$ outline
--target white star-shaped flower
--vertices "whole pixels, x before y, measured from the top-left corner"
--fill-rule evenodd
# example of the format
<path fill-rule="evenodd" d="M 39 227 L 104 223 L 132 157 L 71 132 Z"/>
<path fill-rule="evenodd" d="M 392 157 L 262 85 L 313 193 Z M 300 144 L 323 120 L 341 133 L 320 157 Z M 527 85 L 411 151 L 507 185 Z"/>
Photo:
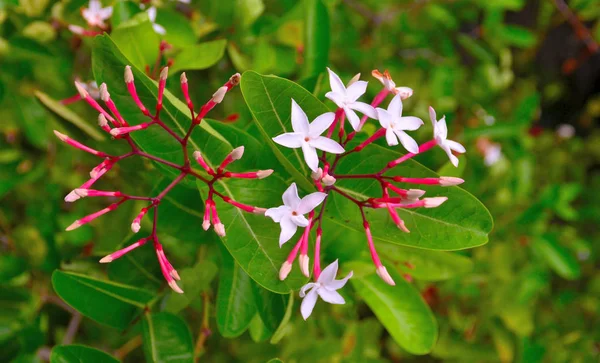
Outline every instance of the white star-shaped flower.
<path fill-rule="evenodd" d="M 166 29 L 162 26 L 156 23 L 157 11 L 158 10 L 154 7 L 150 7 L 147 11 L 148 16 L 150 21 L 152 24 L 154 31 L 158 34 L 162 35 L 166 34 Z"/>
<path fill-rule="evenodd" d="M 339 107 L 343 109 L 351 125 L 355 131 L 359 131 L 360 120 L 355 111 L 358 111 L 373 119 L 377 119 L 377 114 L 374 108 L 368 104 L 356 100 L 366 92 L 368 82 L 364 81 L 356 81 L 346 87 L 338 76 L 331 69 L 327 68 L 329 73 L 329 78 L 331 89 L 325 96 L 334 102 Z"/>
<path fill-rule="evenodd" d="M 389 146 L 397 145 L 399 140 L 406 149 L 413 154 L 417 154 L 419 151 L 419 147 L 415 140 L 406 133 L 405 130 L 413 131 L 418 129 L 424 122 L 419 118 L 411 116 L 402 116 L 402 111 L 403 107 L 401 97 L 398 93 L 390 103 L 387 110 L 380 108 L 376 108 L 378 115 L 380 125 L 386 129 L 386 140 Z"/>
<path fill-rule="evenodd" d="M 106 25 L 104 21 L 108 19 L 112 16 L 113 10 L 113 6 L 108 6 L 103 9 L 100 0 L 90 0 L 89 3 L 88 8 L 84 8 L 82 11 L 82 15 L 89 25 L 93 27 L 99 27 L 104 28 Z"/>
<path fill-rule="evenodd" d="M 334 121 L 335 114 L 331 112 L 325 113 L 319 116 L 310 124 L 305 113 L 296 102 L 292 98 L 292 106 L 291 117 L 292 127 L 294 132 L 282 134 L 272 139 L 277 143 L 283 146 L 291 148 L 302 148 L 305 160 L 307 164 L 312 171 L 317 171 L 319 162 L 316 149 L 336 154 L 340 154 L 344 152 L 344 148 L 336 142 L 326 137 L 320 136 Z"/>
<path fill-rule="evenodd" d="M 313 310 L 319 296 L 325 301 L 332 304 L 344 304 L 345 300 L 336 290 L 341 289 L 352 276 L 353 272 L 352 271 L 344 278 L 340 280 L 335 280 L 338 268 L 338 260 L 336 260 L 325 268 L 321 273 L 316 282 L 309 283 L 303 286 L 300 291 L 300 295 L 303 299 L 301 306 L 301 314 L 305 320 L 310 316 Z"/>
<path fill-rule="evenodd" d="M 413 92 L 412 88 L 406 87 L 396 87 L 395 83 L 392 79 L 387 69 L 383 74 L 377 70 L 372 70 L 372 76 L 379 80 L 389 92 L 391 92 L 395 95 L 400 95 L 402 100 L 406 99 L 412 96 Z"/>
<path fill-rule="evenodd" d="M 434 132 L 434 138 L 439 146 L 445 151 L 454 166 L 458 166 L 459 161 L 457 157 L 451 153 L 455 151 L 459 153 L 463 153 L 467 151 L 462 145 L 457 142 L 447 139 L 448 132 L 445 117 L 444 115 L 438 122 L 435 110 L 430 106 L 429 111 L 430 118 L 433 126 Z"/>
<path fill-rule="evenodd" d="M 327 194 L 319 192 L 311 193 L 300 199 L 298 195 L 296 184 L 292 183 L 290 187 L 285 191 L 282 197 L 284 205 L 274 208 L 270 208 L 265 212 L 265 216 L 271 217 L 275 222 L 280 224 L 281 230 L 279 241 L 280 247 L 292 238 L 296 232 L 298 227 L 307 227 L 308 221 L 303 215 L 308 213 L 322 203 Z"/>

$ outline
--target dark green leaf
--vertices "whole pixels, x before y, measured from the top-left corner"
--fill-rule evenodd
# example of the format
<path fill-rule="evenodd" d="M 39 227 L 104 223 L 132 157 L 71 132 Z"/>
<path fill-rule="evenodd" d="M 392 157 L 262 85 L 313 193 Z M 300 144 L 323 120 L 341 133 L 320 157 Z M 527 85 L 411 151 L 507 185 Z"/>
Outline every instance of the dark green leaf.
<path fill-rule="evenodd" d="M 329 61 L 328 57 L 329 53 L 330 39 L 329 14 L 322 0 L 305 0 L 304 37 L 304 62 L 302 72 L 302 76 L 306 78 L 317 75 L 324 71 Z M 309 87 L 310 90 L 315 87 Z"/>
<path fill-rule="evenodd" d="M 100 363 L 116 363 L 120 361 L 104 352 L 97 349 L 82 345 L 58 345 L 53 348 L 51 352 L 50 359 L 50 363 L 85 363 L 89 362 Z"/>
<path fill-rule="evenodd" d="M 148 313 L 144 314 L 142 326 L 143 338 L 143 346 L 145 355 L 148 362 L 193 362 L 193 343 L 191 334 L 189 329 L 185 322 L 177 316 L 170 313 L 163 312 L 159 313 Z"/>
<path fill-rule="evenodd" d="M 155 32 L 150 21 L 146 13 L 142 13 L 135 16 L 131 19 L 120 24 L 117 28 L 112 31 L 111 36 L 114 42 L 129 61 L 135 66 L 142 69 L 147 65 L 154 65 L 159 53 L 159 48 L 160 38 Z"/>
<path fill-rule="evenodd" d="M 214 65 L 223 57 L 227 42 L 224 38 L 219 40 L 211 41 L 185 47 L 175 58 L 173 65 L 170 69 L 172 73 L 182 70 L 200 70 L 208 68 Z"/>

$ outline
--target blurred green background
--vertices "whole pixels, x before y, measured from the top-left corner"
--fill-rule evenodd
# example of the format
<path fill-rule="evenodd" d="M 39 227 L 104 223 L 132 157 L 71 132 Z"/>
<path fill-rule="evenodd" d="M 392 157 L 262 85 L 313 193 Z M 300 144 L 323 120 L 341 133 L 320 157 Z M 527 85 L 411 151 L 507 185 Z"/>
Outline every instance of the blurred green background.
<path fill-rule="evenodd" d="M 295 309 L 278 344 L 270 344 L 259 317 L 250 323 L 250 332 L 232 340 L 221 336 L 216 328 L 214 306 L 221 255 L 218 240 L 210 233 L 199 237 L 176 225 L 163 242 L 177 263 L 197 284 L 197 296 L 177 309 L 171 299 L 159 302 L 160 309 L 178 313 L 192 341 L 201 360 L 266 362 L 275 356 L 287 361 L 383 362 L 388 361 L 528 362 L 593 362 L 600 357 L 600 262 L 598 242 L 600 218 L 600 51 L 600 2 L 593 0 L 424 0 L 416 1 L 372 0 L 294 0 L 152 1 L 102 1 L 114 8 L 106 30 L 129 59 L 156 79 L 159 66 L 172 63 L 172 75 L 186 70 L 196 104 L 201 105 L 232 73 L 250 70 L 292 79 L 322 98 L 328 87 L 323 67 L 328 64 L 346 81 L 358 72 L 374 86 L 371 70 L 389 70 L 397 85 L 411 87 L 416 93 L 405 102 L 405 110 L 426 120 L 429 104 L 448 120 L 451 137 L 468 148 L 457 169 L 446 163 L 443 153 L 424 155 L 418 161 L 443 175 L 465 178 L 463 187 L 485 203 L 496 223 L 487 245 L 457 253 L 470 258 L 469 267 L 434 276 L 411 276 L 410 262 L 396 267 L 421 293 L 438 320 L 439 338 L 430 355 L 414 356 L 400 348 L 365 305 L 353 300 L 343 307 L 322 307 L 305 323 Z M 142 205 L 131 204 L 69 234 L 63 231 L 73 220 L 102 208 L 105 202 L 93 198 L 77 204 L 64 204 L 63 197 L 85 180 L 96 159 L 58 143 L 51 130 L 65 130 L 88 145 L 113 153 L 126 150 L 96 127 L 95 113 L 81 102 L 69 102 L 76 92 L 72 81 L 91 82 L 91 37 L 74 35 L 68 25 L 87 26 L 80 12 L 88 1 L 0 0 L 0 361 L 48 361 L 53 346 L 76 343 L 95 347 L 129 363 L 149 359 L 142 323 L 119 331 L 87 319 L 60 300 L 52 289 L 51 274 L 57 268 L 147 288 L 130 265 L 101 266 L 96 261 L 124 241 L 132 219 Z M 159 181 L 153 165 L 137 159 L 105 176 L 106 190 L 129 190 L 146 195 Z M 235 89 L 210 117 L 258 134 L 240 91 Z M 167 33 L 156 34 L 146 11 L 151 6 L 157 7 L 156 21 Z M 180 96 L 178 77 L 171 76 L 167 87 Z M 142 264 L 155 265 L 152 254 L 140 252 Z M 52 361 L 73 361 L 58 352 Z M 368 93 L 374 97 L 379 87 L 370 87 Z M 421 130 L 419 140 L 431 131 Z"/>

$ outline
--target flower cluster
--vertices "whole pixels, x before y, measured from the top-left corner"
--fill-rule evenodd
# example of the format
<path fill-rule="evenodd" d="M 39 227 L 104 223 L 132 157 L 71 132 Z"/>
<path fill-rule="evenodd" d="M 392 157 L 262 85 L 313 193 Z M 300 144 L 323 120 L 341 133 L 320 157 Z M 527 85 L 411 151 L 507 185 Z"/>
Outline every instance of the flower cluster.
<path fill-rule="evenodd" d="M 364 212 L 365 208 L 386 209 L 397 227 L 406 232 L 411 232 L 397 213 L 397 209 L 434 208 L 446 201 L 446 197 L 423 198 L 425 190 L 400 188 L 397 183 L 429 185 L 451 186 L 463 183 L 463 179 L 452 177 L 426 178 L 394 177 L 383 175 L 389 170 L 420 153 L 430 150 L 437 145 L 445 151 L 454 166 L 458 166 L 458 159 L 452 152 L 465 153 L 465 148 L 457 142 L 447 139 L 448 133 L 445 116 L 438 120 L 435 110 L 430 106 L 429 114 L 433 128 L 433 139 L 420 145 L 406 132 L 418 130 L 425 122 L 415 116 L 403 116 L 403 101 L 414 93 L 409 87 L 397 87 L 388 72 L 373 71 L 372 75 L 383 84 L 383 88 L 369 105 L 358 100 L 367 90 L 367 82 L 359 80 L 358 74 L 346 86 L 334 72 L 328 69 L 331 89 L 325 96 L 336 104 L 338 108 L 335 112 L 324 113 L 310 122 L 301 107 L 293 99 L 291 105 L 291 120 L 293 132 L 285 133 L 273 138 L 274 142 L 285 147 L 301 149 L 307 165 L 313 171 L 311 176 L 318 191 L 300 199 L 295 182 L 283 193 L 283 206 L 268 209 L 265 214 L 279 224 L 281 229 L 279 241 L 280 247 L 292 238 L 299 227 L 305 229 L 280 269 L 280 279 L 284 280 L 292 269 L 292 265 L 299 253 L 299 266 L 305 276 L 310 277 L 308 250 L 311 230 L 316 227 L 312 274 L 316 282 L 310 282 L 301 289 L 300 294 L 303 299 L 301 313 L 305 320 L 309 317 L 319 296 L 325 301 L 334 304 L 344 304 L 344 299 L 335 291 L 343 287 L 352 274 L 341 280 L 335 280 L 338 267 L 337 260 L 321 271 L 320 251 L 322 236 L 322 220 L 329 193 L 336 193 L 354 203 L 360 211 L 370 253 L 379 277 L 388 284 L 395 285 L 394 281 L 383 265 L 376 251 L 369 223 Z M 376 140 L 384 137 L 389 146 L 401 145 L 409 152 L 398 159 L 392 160 L 376 174 L 337 174 L 336 167 L 340 160 L 350 154 L 359 152 Z M 375 179 L 381 187 L 382 195 L 362 200 L 356 199 L 335 185 L 339 179 Z M 380 128 L 365 141 L 348 150 L 349 143 L 369 119 L 378 120 Z M 384 101 L 390 93 L 394 96 L 386 109 L 377 107 Z M 344 127 L 346 117 L 353 130 L 346 135 Z M 331 138 L 338 127 L 338 142 Z M 327 158 L 327 153 L 334 154 L 333 161 Z M 320 158 L 317 149 L 323 152 Z M 314 210 L 320 206 L 318 214 Z M 361 119 L 356 112 L 363 114 Z"/>
<path fill-rule="evenodd" d="M 246 212 L 260 214 L 265 214 L 265 209 L 241 203 L 232 199 L 216 190 L 214 186 L 217 181 L 230 178 L 261 179 L 270 175 L 273 170 L 263 170 L 241 173 L 233 173 L 226 170 L 229 164 L 241 158 L 244 152 L 244 147 L 240 146 L 231 151 L 219 165 L 214 167 L 205 161 L 200 151 L 196 151 L 189 157 L 187 146 L 192 133 L 209 111 L 222 101 L 227 93 L 235 86 L 239 84 L 240 74 L 235 74 L 214 93 L 213 97 L 196 112 L 188 92 L 188 82 L 184 72 L 181 76 L 181 88 L 191 115 L 191 122 L 184 136 L 178 134 L 162 121 L 160 115 L 163 108 L 163 98 L 168 72 L 168 67 L 163 68 L 159 76 L 157 102 L 154 113 L 143 104 L 137 93 L 131 68 L 126 66 L 124 78 L 129 94 L 140 111 L 149 121 L 132 126 L 122 116 L 111 97 L 106 84 L 101 84 L 99 88 L 99 97 L 106 107 L 101 106 L 82 84 L 75 82 L 81 98 L 99 113 L 98 122 L 100 127 L 116 139 L 123 139 L 130 147 L 130 151 L 122 155 L 112 155 L 89 147 L 57 131 L 54 132 L 59 139 L 69 145 L 103 159 L 90 173 L 90 179 L 64 197 L 66 202 L 72 202 L 85 197 L 110 197 L 114 202 L 103 209 L 77 220 L 67 227 L 68 232 L 94 220 L 99 217 L 114 210 L 127 201 L 142 200 L 148 203 L 132 221 L 131 228 L 134 233 L 140 232 L 142 219 L 148 212 L 153 211 L 151 234 L 134 243 L 101 259 L 100 263 L 109 263 L 148 242 L 152 242 L 164 277 L 172 289 L 179 293 L 183 292 L 175 281 L 181 279 L 167 258 L 157 235 L 158 208 L 164 198 L 174 187 L 187 178 L 194 178 L 207 184 L 208 193 L 205 199 L 205 212 L 202 226 L 207 231 L 211 225 L 219 236 L 225 236 L 225 227 L 219 218 L 214 198 L 218 198 Z M 135 156 L 142 157 L 171 168 L 178 172 L 178 176 L 156 196 L 135 196 L 116 191 L 91 189 L 101 177 L 108 172 L 120 161 Z M 184 162 L 180 165 L 145 152 L 137 146 L 130 134 L 151 127 L 160 127 L 180 144 Z M 192 169 L 192 158 L 206 173 Z"/>

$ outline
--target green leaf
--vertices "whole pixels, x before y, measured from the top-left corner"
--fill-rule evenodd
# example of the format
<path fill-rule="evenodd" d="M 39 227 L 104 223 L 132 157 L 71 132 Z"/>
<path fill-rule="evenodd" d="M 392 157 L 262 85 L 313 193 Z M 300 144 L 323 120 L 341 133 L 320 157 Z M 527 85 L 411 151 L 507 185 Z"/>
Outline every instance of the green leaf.
<path fill-rule="evenodd" d="M 100 323 L 120 329 L 125 329 L 129 324 L 154 297 L 150 292 L 131 286 L 91 278 L 83 275 L 56 270 L 52 275 L 52 285 L 57 294 L 68 304 L 82 314 Z"/>
<path fill-rule="evenodd" d="M 306 78 L 314 76 L 324 71 L 329 61 L 330 34 L 329 17 L 327 9 L 322 0 L 305 0 L 304 35 L 304 63 L 302 69 L 302 77 Z M 314 88 L 314 86 L 308 89 Z"/>
<path fill-rule="evenodd" d="M 281 294 L 277 294 L 256 285 L 253 288 L 256 309 L 263 323 L 268 330 L 273 333 L 281 323 L 284 317 L 286 310 L 286 304 L 289 299 L 287 296 Z"/>
<path fill-rule="evenodd" d="M 351 279 L 353 286 L 371 309 L 392 337 L 399 345 L 410 353 L 419 355 L 426 354 L 431 351 L 437 338 L 437 324 L 435 318 L 427 305 L 423 300 L 418 291 L 393 270 L 387 270 L 395 281 L 397 286 L 391 286 L 382 281 L 378 276 L 373 274 L 367 277 Z"/>
<path fill-rule="evenodd" d="M 128 1 L 118 1 L 114 3 L 113 8 L 113 14 L 111 17 L 111 24 L 113 28 L 118 28 L 120 24 L 129 20 L 137 14 L 141 12 L 139 5 L 138 5 L 132 1 L 126 0 Z"/>
<path fill-rule="evenodd" d="M 232 338 L 241 335 L 248 327 L 252 319 L 256 313 L 256 307 L 253 294 L 253 283 L 250 278 L 233 259 L 227 251 L 222 251 L 223 259 L 220 274 L 216 306 L 216 316 L 218 331 L 225 337 Z"/>
<path fill-rule="evenodd" d="M 50 363 L 85 363 L 89 362 L 100 363 L 117 363 L 119 360 L 104 352 L 97 349 L 82 345 L 58 345 L 53 348 L 51 352 L 50 359 Z"/>
<path fill-rule="evenodd" d="M 100 133 L 96 125 L 91 125 L 80 117 L 78 114 L 72 111 L 67 107 L 41 91 L 35 91 L 35 95 L 41 103 L 45 105 L 50 110 L 62 118 L 71 123 L 95 140 L 101 141 L 105 139 L 104 135 Z"/>
<path fill-rule="evenodd" d="M 175 58 L 173 65 L 170 69 L 171 72 L 176 72 L 182 70 L 200 70 L 208 68 L 216 64 L 223 56 L 228 41 L 224 39 L 220 39 L 185 47 Z"/>
<path fill-rule="evenodd" d="M 196 35 L 189 19 L 180 13 L 175 11 L 163 8 L 158 8 L 156 22 L 165 28 L 166 33 L 161 37 L 170 44 L 176 47 L 186 48 L 193 45 L 196 41 Z"/>
<path fill-rule="evenodd" d="M 288 331 L 289 325 L 290 320 L 292 315 L 294 304 L 294 294 L 290 292 L 285 313 L 278 327 L 272 336 L 270 343 L 273 344 L 278 344 Z"/>
<path fill-rule="evenodd" d="M 580 277 L 581 273 L 581 268 L 576 258 L 569 250 L 558 243 L 555 238 L 548 237 L 546 238 L 541 238 L 535 241 L 532 245 L 533 248 L 559 276 L 569 280 L 574 280 Z"/>
<path fill-rule="evenodd" d="M 216 265 L 210 261 L 201 261 L 192 268 L 185 268 L 179 271 L 182 280 L 178 282 L 184 293 L 180 294 L 173 292 L 170 293 L 165 303 L 164 310 L 173 313 L 177 313 L 191 304 L 193 300 L 200 297 L 200 293 L 208 289 L 211 283 L 216 276 L 218 269 Z"/>
<path fill-rule="evenodd" d="M 220 218 L 226 226 L 228 236 L 221 239 L 239 265 L 255 280 L 269 290 L 280 293 L 286 293 L 303 285 L 306 280 L 298 271 L 294 272 L 284 281 L 278 280 L 278 271 L 288 254 L 278 246 L 278 230 L 271 221 L 263 216 L 244 212 L 217 199 Z M 243 158 L 232 165 L 232 170 L 251 170 L 272 168 L 276 158 L 266 150 L 260 142 L 247 133 L 231 125 L 204 120 L 190 138 L 189 151 L 199 150 L 209 165 L 218 165 L 236 146 L 245 145 L 246 151 Z M 124 118 L 133 125 L 148 121 L 131 100 L 122 79 L 124 66 L 129 63 L 108 36 L 100 36 L 95 39 L 93 58 L 93 66 L 96 79 L 109 85 L 112 97 Z M 266 179 L 249 182 L 237 179 L 218 182 L 214 187 L 220 192 L 233 199 L 250 205 L 270 207 L 281 203 L 280 196 L 287 186 L 276 174 Z M 152 127 L 141 133 L 133 133 L 132 137 L 142 150 L 175 163 L 182 164 L 183 160 L 180 144 L 160 128 Z M 161 120 L 182 136 L 187 130 L 191 122 L 187 107 L 169 91 L 165 91 Z M 150 108 L 154 107 L 158 85 L 137 68 L 132 67 L 139 97 Z M 175 176 L 174 170 L 160 166 L 166 175 Z M 200 190 L 205 187 L 204 183 L 200 183 Z M 200 211 L 202 206 L 196 206 Z"/>
<path fill-rule="evenodd" d="M 122 23 L 112 31 L 111 36 L 114 42 L 130 61 L 132 65 L 142 69 L 147 65 L 153 65 L 158 57 L 159 51 L 160 38 L 154 31 L 152 24 L 148 18 L 147 13 L 143 13 L 135 16 L 131 19 Z"/>
<path fill-rule="evenodd" d="M 263 0 L 235 0 L 234 12 L 235 24 L 240 24 L 241 28 L 246 28 L 254 23 L 263 12 L 265 7 Z"/>
<path fill-rule="evenodd" d="M 147 361 L 152 362 L 170 362 L 174 361 L 181 362 L 193 362 L 193 343 L 191 334 L 189 329 L 185 322 L 177 316 L 167 312 L 153 313 L 148 312 L 144 314 L 144 319 L 142 324 L 143 344 L 144 351 Z"/>
<path fill-rule="evenodd" d="M 499 33 L 501 37 L 507 44 L 523 48 L 527 48 L 533 46 L 536 41 L 535 35 L 525 28 L 517 26 L 511 25 L 504 25 L 500 28 Z"/>

